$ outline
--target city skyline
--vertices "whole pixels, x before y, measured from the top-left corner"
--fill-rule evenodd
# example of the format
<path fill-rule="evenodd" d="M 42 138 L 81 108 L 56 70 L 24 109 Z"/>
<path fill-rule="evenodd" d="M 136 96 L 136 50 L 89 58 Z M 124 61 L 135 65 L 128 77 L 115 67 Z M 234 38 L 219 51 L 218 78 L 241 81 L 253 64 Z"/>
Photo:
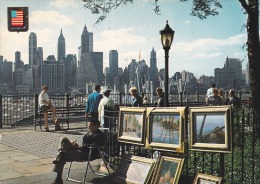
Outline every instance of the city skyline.
<path fill-rule="evenodd" d="M 61 28 L 66 41 L 66 54 L 76 54 L 78 58 L 78 48 L 80 45 L 80 36 L 86 23 L 88 31 L 93 32 L 94 50 L 104 53 L 104 69 L 109 66 L 109 50 L 118 50 L 119 67 L 125 68 L 133 59 L 139 59 L 139 53 L 141 53 L 141 59 L 145 60 L 147 65 L 150 66 L 150 53 L 154 46 L 157 56 L 157 63 L 158 69 L 164 68 L 164 52 L 161 45 L 159 31 L 165 27 L 166 20 L 168 20 L 171 28 L 175 31 L 175 35 L 172 47 L 170 51 L 169 66 L 169 73 L 171 77 L 175 72 L 185 70 L 194 73 L 197 78 L 202 75 L 214 76 L 214 68 L 222 68 L 227 56 L 230 58 L 237 58 L 244 61 L 243 68 L 244 70 L 247 62 L 247 55 L 246 51 L 241 49 L 246 40 L 246 30 L 241 28 L 246 21 L 246 17 L 241 10 L 241 5 L 237 2 L 223 1 L 223 7 L 220 11 L 220 15 L 203 20 L 197 18 L 189 15 L 191 7 L 191 3 L 182 3 L 178 1 L 160 0 L 159 4 L 161 8 L 161 15 L 156 15 L 153 11 L 154 6 L 152 3 L 155 1 L 144 0 L 113 10 L 104 21 L 97 25 L 93 25 L 99 16 L 91 14 L 83 8 L 83 2 L 80 0 L 58 0 L 36 1 L 29 0 L 25 2 L 21 2 L 16 0 L 1 0 L 0 17 L 4 20 L 0 24 L 4 29 L 0 30 L 0 54 L 9 61 L 15 61 L 15 51 L 21 52 L 21 59 L 28 65 L 28 41 L 30 32 L 35 32 L 37 36 L 37 47 L 43 47 L 44 60 L 49 55 L 54 55 L 57 59 L 57 44 Z M 6 11 L 8 6 L 29 6 L 29 31 L 24 33 L 11 33 L 7 31 L 7 15 Z"/>

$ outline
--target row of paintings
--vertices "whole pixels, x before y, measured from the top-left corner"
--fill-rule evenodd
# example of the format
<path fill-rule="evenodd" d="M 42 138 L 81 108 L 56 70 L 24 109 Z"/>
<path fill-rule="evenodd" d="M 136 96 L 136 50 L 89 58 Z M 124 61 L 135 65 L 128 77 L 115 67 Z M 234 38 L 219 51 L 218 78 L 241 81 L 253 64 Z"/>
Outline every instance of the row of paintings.
<path fill-rule="evenodd" d="M 183 165 L 184 158 L 175 158 L 163 156 L 159 157 L 157 160 L 146 158 L 135 156 L 127 156 L 129 157 L 124 157 L 121 163 L 116 172 L 115 179 L 118 183 L 144 184 L 151 184 L 149 183 L 158 184 L 177 184 L 180 176 Z"/>
<path fill-rule="evenodd" d="M 149 183 L 158 184 L 177 184 L 179 180 L 183 165 L 184 159 L 182 158 L 177 158 L 164 156 L 160 156 L 157 160 L 146 158 L 135 156 L 127 156 L 123 158 L 121 163 L 117 169 L 115 176 L 115 180 L 119 183 L 143 184 L 151 184 Z M 223 181 L 221 177 L 204 174 L 202 173 L 198 173 L 195 178 L 193 184 L 221 184 Z"/>
<path fill-rule="evenodd" d="M 184 107 L 155 108 L 135 107 L 120 107 L 119 115 L 118 138 L 119 141 L 128 143 L 141 145 L 146 147 L 146 149 L 150 149 L 166 151 L 179 151 L 183 149 L 184 135 Z M 217 152 L 231 152 L 231 131 L 231 106 L 208 106 L 204 107 L 193 107 L 189 108 L 189 130 L 190 150 L 208 151 Z"/>

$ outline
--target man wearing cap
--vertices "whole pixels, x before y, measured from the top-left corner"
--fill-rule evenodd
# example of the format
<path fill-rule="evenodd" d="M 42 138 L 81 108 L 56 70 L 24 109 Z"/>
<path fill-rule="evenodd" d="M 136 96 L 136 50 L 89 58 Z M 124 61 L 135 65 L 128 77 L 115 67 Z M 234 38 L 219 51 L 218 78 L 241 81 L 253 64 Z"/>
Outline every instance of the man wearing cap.
<path fill-rule="evenodd" d="M 113 110 L 114 106 L 113 100 L 109 98 L 110 94 L 111 91 L 109 89 L 105 89 L 104 91 L 103 89 L 103 97 L 100 102 L 98 108 L 99 115 L 98 119 L 101 123 L 101 125 L 105 128 L 109 128 L 109 118 L 108 120 L 110 112 L 109 111 Z"/>

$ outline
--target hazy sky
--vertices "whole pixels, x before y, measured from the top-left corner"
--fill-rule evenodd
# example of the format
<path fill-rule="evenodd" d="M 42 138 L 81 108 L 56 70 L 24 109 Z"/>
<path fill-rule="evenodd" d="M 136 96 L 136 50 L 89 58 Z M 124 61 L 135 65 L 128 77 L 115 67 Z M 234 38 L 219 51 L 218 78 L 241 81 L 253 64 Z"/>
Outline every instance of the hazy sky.
<path fill-rule="evenodd" d="M 157 15 L 153 12 L 154 6 L 154 0 L 137 0 L 132 4 L 113 10 L 104 21 L 97 25 L 94 24 L 99 16 L 93 15 L 88 10 L 84 8 L 82 0 L 0 0 L 0 54 L 9 61 L 14 61 L 16 51 L 20 51 L 22 60 L 27 64 L 28 62 L 28 40 L 30 32 L 35 32 L 37 35 L 38 47 L 43 47 L 44 60 L 49 55 L 53 55 L 57 58 L 57 43 L 61 28 L 66 41 L 66 54 L 76 54 L 78 57 L 78 48 L 85 23 L 89 32 L 93 32 L 94 38 L 94 51 L 103 52 L 104 60 L 104 67 L 108 66 L 108 62 L 109 50 L 118 50 L 119 54 L 119 67 L 124 67 L 131 62 L 132 59 L 139 59 L 139 51 L 142 57 L 150 67 L 150 53 L 153 47 L 157 53 L 157 64 L 159 69 L 164 67 L 164 51 L 161 44 L 159 32 L 165 27 L 167 19 L 171 28 L 175 31 L 174 40 L 169 55 L 169 72 L 170 76 L 179 71 L 185 70 L 193 73 L 198 77 L 202 75 L 214 75 L 214 68 L 222 68 L 227 56 L 231 58 L 238 58 L 243 60 L 243 68 L 244 70 L 247 62 L 247 52 L 241 48 L 246 41 L 246 30 L 242 27 L 246 22 L 246 17 L 238 0 L 220 0 L 223 4 L 223 8 L 218 16 L 210 17 L 205 20 L 201 20 L 190 15 L 192 5 L 191 1 L 183 3 L 178 0 L 160 0 L 159 3 L 161 10 L 161 15 Z M 29 31 L 24 33 L 8 32 L 7 25 L 7 7 L 29 6 Z"/>

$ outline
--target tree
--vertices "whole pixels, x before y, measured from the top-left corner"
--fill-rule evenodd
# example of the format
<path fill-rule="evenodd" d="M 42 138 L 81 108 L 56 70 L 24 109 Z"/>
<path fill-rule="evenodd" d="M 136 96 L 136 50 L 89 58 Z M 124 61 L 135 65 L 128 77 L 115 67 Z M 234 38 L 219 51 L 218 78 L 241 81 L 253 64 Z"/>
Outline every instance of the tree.
<path fill-rule="evenodd" d="M 246 25 L 247 33 L 247 41 L 246 43 L 248 51 L 249 69 L 251 86 L 251 90 L 253 98 L 253 107 L 254 111 L 257 116 L 258 120 L 258 125 L 259 127 L 260 105 L 260 62 L 259 29 L 259 0 L 238 0 L 248 16 Z M 112 10 L 117 8 L 120 6 L 124 6 L 129 3 L 133 3 L 133 0 L 94 0 L 96 1 L 88 0 L 82 0 L 85 2 L 84 6 L 88 9 L 94 14 L 102 15 L 98 19 L 96 23 L 103 21 L 106 17 Z M 209 16 L 213 16 L 218 15 L 218 10 L 223 7 L 220 2 L 222 0 L 179 0 L 182 2 L 188 1 L 192 1 L 193 5 L 191 12 L 191 15 L 196 16 L 201 19 L 205 19 Z M 158 4 L 159 0 L 154 0 L 155 8 L 154 10 L 159 15 L 160 9 Z"/>

